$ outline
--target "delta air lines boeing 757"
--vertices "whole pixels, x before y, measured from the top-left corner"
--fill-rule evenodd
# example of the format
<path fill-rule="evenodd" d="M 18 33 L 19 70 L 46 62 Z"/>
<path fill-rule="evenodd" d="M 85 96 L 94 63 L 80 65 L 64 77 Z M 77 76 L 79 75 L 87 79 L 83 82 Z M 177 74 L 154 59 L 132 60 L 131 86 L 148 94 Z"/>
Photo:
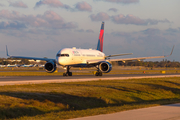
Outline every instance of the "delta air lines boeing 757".
<path fill-rule="evenodd" d="M 108 59 L 111 57 L 126 55 L 129 55 L 133 53 L 120 54 L 114 55 L 110 55 L 106 56 L 103 52 L 103 47 L 104 29 L 104 22 L 102 22 L 98 41 L 97 48 L 96 50 L 90 49 L 83 49 L 69 48 L 65 48 L 58 51 L 56 55 L 56 59 L 51 59 L 41 58 L 31 57 L 15 56 L 11 56 L 8 54 L 7 45 L 6 48 L 7 56 L 11 58 L 19 58 L 37 60 L 41 60 L 46 61 L 46 63 L 44 67 L 46 71 L 46 72 L 51 73 L 55 71 L 58 65 L 62 66 L 66 68 L 66 72 L 62 74 L 64 75 L 62 76 L 72 76 L 72 72 L 70 72 L 70 68 L 73 67 L 95 67 L 97 68 L 97 72 L 94 74 L 97 76 L 102 76 L 102 73 L 107 73 L 111 71 L 112 69 L 111 61 L 119 61 L 136 60 L 140 60 L 158 58 L 162 58 L 170 56 L 157 56 L 147 57 L 131 58 L 113 59 Z M 172 54 L 174 47 L 173 48 L 170 55 Z"/>

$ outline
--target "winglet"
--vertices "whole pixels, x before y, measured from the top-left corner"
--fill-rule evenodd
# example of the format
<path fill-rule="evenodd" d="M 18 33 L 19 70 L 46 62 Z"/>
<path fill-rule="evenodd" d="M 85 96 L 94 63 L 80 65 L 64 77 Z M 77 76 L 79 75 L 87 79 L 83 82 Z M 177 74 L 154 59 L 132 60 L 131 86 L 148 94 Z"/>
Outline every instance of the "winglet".
<path fill-rule="evenodd" d="M 172 55 L 174 48 L 175 45 L 174 44 L 170 55 Z"/>
<path fill-rule="evenodd" d="M 167 57 L 168 57 L 172 55 L 174 48 L 175 45 L 173 45 L 173 47 L 171 51 L 170 55 L 164 56 Z"/>
<path fill-rule="evenodd" d="M 8 49 L 6 44 L 6 53 L 9 58 L 10 55 L 8 53 Z"/>

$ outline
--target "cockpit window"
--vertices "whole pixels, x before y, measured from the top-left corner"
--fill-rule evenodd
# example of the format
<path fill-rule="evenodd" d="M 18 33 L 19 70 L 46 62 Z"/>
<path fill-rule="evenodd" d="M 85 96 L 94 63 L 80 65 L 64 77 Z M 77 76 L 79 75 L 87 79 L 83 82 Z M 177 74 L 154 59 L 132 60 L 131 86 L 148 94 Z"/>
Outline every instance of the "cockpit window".
<path fill-rule="evenodd" d="M 57 54 L 57 57 L 69 57 L 69 54 Z"/>

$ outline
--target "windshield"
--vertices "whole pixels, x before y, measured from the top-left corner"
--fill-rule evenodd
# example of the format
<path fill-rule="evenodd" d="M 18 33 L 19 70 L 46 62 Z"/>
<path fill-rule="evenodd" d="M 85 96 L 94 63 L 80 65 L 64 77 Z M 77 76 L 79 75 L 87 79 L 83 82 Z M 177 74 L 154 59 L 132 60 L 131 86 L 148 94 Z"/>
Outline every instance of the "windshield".
<path fill-rule="evenodd" d="M 69 57 L 69 54 L 57 54 L 57 57 Z"/>

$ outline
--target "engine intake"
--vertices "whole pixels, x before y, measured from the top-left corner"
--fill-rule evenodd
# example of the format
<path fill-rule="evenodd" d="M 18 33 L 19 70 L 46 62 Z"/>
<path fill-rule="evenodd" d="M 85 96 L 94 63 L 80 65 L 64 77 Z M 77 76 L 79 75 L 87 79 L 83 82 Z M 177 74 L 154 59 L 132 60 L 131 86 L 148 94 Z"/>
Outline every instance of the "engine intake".
<path fill-rule="evenodd" d="M 53 73 L 56 69 L 56 63 L 52 61 L 46 63 L 44 69 L 45 67 L 46 72 L 51 73 Z"/>
<path fill-rule="evenodd" d="M 101 72 L 106 73 L 110 72 L 112 69 L 112 65 L 108 62 L 105 61 L 105 62 L 100 63 L 99 68 Z"/>

